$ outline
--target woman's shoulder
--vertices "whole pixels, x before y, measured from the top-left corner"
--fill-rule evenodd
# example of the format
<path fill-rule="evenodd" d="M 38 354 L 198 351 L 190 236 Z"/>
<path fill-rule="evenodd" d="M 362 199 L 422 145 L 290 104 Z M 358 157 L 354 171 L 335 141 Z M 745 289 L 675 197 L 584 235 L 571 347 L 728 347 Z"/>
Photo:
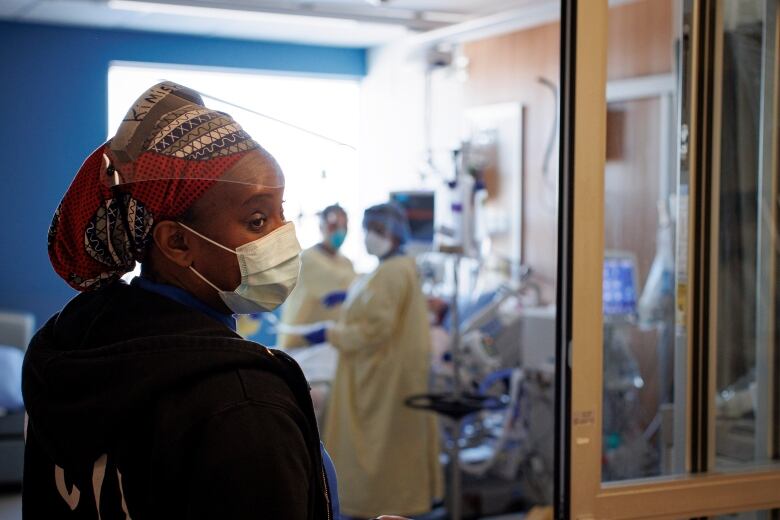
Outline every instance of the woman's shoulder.
<path fill-rule="evenodd" d="M 300 402 L 300 398 L 293 389 L 296 385 L 281 371 L 271 369 L 262 363 L 242 364 L 231 369 L 214 371 L 181 386 L 164 397 L 159 404 L 158 409 L 159 427 L 167 433 L 166 437 L 175 439 L 177 431 L 183 433 L 228 410 L 243 407 L 251 408 L 258 420 L 262 422 L 264 416 L 270 421 L 281 413 L 290 417 L 297 422 L 304 421 L 305 415 Z M 256 345 L 253 348 L 263 348 Z"/>
<path fill-rule="evenodd" d="M 303 250 L 300 255 L 301 261 L 314 261 L 320 258 L 323 254 L 320 250 L 319 246 L 316 245 L 309 248 Z"/>
<path fill-rule="evenodd" d="M 386 276 L 397 276 L 402 273 L 411 274 L 416 273 L 416 265 L 415 260 L 411 257 L 403 254 L 399 254 L 392 257 L 388 258 L 380 263 L 376 270 L 377 273 L 381 273 Z"/>
<path fill-rule="evenodd" d="M 353 262 L 347 257 L 342 253 L 339 251 L 334 257 L 337 262 L 344 266 L 348 266 L 349 268 L 353 268 Z"/>
<path fill-rule="evenodd" d="M 333 264 L 333 263 L 352 266 L 352 262 L 338 250 L 335 254 L 330 254 L 323 250 L 323 249 L 320 245 L 316 245 L 302 251 L 301 256 L 301 262 L 315 262 L 327 264 Z"/>

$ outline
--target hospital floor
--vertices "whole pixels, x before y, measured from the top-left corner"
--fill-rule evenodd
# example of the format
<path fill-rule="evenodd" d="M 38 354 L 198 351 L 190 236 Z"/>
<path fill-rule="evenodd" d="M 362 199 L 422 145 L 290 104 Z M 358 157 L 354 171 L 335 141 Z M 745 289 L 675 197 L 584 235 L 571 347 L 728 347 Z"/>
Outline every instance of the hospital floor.
<path fill-rule="evenodd" d="M 0 496 L 0 520 L 17 520 L 21 519 L 21 495 L 18 493 L 13 493 L 3 492 Z M 520 514 L 513 514 L 509 515 L 485 517 L 479 520 L 521 520 L 525 517 Z"/>

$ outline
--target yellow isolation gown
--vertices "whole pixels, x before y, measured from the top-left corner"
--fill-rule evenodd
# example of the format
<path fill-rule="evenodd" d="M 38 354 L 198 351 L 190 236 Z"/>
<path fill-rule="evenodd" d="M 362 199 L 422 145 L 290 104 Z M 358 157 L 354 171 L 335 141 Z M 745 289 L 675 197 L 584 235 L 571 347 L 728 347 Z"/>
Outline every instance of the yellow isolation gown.
<path fill-rule="evenodd" d="M 348 516 L 371 517 L 381 514 L 413 515 L 429 511 L 433 501 L 444 494 L 439 458 L 439 433 L 435 414 L 408 408 L 403 403 L 408 396 L 429 392 L 430 337 L 426 302 L 419 285 L 414 260 L 404 256 L 396 256 L 382 262 L 376 270 L 354 284 L 344 305 L 338 323 L 326 333 L 328 340 L 339 352 L 339 361 L 328 408 L 324 440 L 338 472 L 341 511 Z"/>
<path fill-rule="evenodd" d="M 340 304 L 329 308 L 321 302 L 327 294 L 338 291 L 346 291 L 356 276 L 351 261 L 338 252 L 334 255 L 330 255 L 318 246 L 314 246 L 301 253 L 301 268 L 298 283 L 284 304 L 281 316 L 281 322 L 290 325 L 307 324 L 327 320 L 334 320 L 338 318 L 340 310 Z M 277 345 L 282 348 L 302 347 L 309 344 L 301 336 L 285 334 L 280 334 Z"/>

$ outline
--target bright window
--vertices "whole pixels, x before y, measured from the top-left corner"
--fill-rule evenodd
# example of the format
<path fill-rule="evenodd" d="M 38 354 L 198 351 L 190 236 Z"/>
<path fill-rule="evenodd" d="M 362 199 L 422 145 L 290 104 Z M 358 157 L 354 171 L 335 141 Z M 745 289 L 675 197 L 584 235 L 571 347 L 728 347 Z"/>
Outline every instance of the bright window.
<path fill-rule="evenodd" d="M 176 82 L 201 92 L 207 106 L 231 114 L 248 133 L 277 159 L 286 176 L 285 211 L 287 218 L 295 222 L 301 245 L 306 248 L 316 244 L 320 239 L 317 212 L 328 205 L 338 202 L 347 210 L 351 224 L 351 231 L 342 249 L 347 256 L 360 262 L 366 254 L 361 244 L 360 221 L 363 209 L 358 202 L 358 187 L 357 152 L 352 148 L 336 144 L 234 106 L 244 107 L 353 146 L 358 143 L 360 81 L 353 79 L 285 75 L 245 71 L 186 68 L 170 66 L 130 64 L 115 64 L 110 67 L 108 77 L 108 125 L 109 137 L 113 135 L 126 112 L 138 96 L 152 85 L 164 79 Z"/>

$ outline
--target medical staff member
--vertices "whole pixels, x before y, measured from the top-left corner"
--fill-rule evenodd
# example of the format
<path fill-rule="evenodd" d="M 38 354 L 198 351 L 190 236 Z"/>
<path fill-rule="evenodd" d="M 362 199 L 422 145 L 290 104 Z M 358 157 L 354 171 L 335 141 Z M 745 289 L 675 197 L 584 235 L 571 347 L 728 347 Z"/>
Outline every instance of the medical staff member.
<path fill-rule="evenodd" d="M 322 451 L 307 384 L 298 366 L 282 352 L 271 351 L 236 335 L 234 314 L 272 311 L 285 300 L 298 278 L 300 249 L 293 226 L 283 215 L 284 176 L 275 160 L 227 114 L 206 108 L 197 92 L 166 81 L 151 88 L 137 100 L 110 141 L 98 147 L 84 162 L 56 212 L 48 236 L 49 255 L 55 271 L 79 293 L 39 331 L 30 344 L 24 364 L 23 393 L 28 414 L 23 491 L 24 519 L 151 518 L 212 519 L 333 519 L 338 514 L 335 478 Z M 139 260 L 143 274 L 127 285 L 120 277 L 133 269 Z"/>
<path fill-rule="evenodd" d="M 301 255 L 301 270 L 298 284 L 282 308 L 281 323 L 292 326 L 337 319 L 341 305 L 346 296 L 346 292 L 356 275 L 351 261 L 340 253 L 340 249 L 347 235 L 348 221 L 347 214 L 340 205 L 332 205 L 325 208 L 320 214 L 320 231 L 322 235 L 322 242 L 304 251 Z M 304 337 L 288 334 L 279 334 L 278 345 L 282 348 L 299 347 L 309 345 Z"/>
<path fill-rule="evenodd" d="M 367 251 L 379 258 L 380 263 L 374 272 L 356 282 L 351 289 L 335 326 L 310 333 L 307 338 L 312 344 L 326 340 L 339 351 L 339 362 L 332 389 L 325 428 L 325 444 L 335 463 L 339 476 L 342 512 L 351 517 L 370 518 L 382 511 L 392 511 L 409 516 L 429 511 L 434 500 L 443 496 L 442 477 L 439 462 L 439 433 L 434 415 L 405 407 L 404 400 L 409 396 L 428 392 L 430 353 L 431 349 L 426 301 L 420 287 L 414 260 L 404 254 L 404 246 L 410 234 L 407 220 L 402 209 L 392 204 L 381 204 L 365 210 L 363 223 Z"/>

